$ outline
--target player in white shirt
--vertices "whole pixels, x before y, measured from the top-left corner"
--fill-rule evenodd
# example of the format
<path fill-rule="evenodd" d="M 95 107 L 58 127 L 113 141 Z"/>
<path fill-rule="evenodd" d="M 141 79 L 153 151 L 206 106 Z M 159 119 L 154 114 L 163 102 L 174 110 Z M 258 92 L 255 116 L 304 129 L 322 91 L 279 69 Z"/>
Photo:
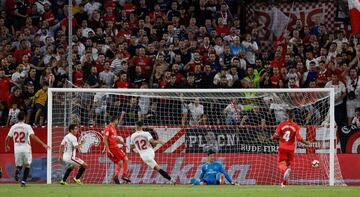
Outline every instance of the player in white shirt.
<path fill-rule="evenodd" d="M 132 150 L 135 148 L 144 162 L 153 169 L 158 172 L 166 179 L 171 182 L 175 184 L 175 181 L 171 179 L 171 178 L 166 171 L 162 170 L 155 160 L 154 161 L 155 155 L 155 153 L 153 149 L 152 145 L 160 144 L 164 144 L 162 141 L 158 140 L 154 140 L 152 136 L 149 132 L 144 132 L 142 126 L 143 128 L 143 122 L 138 120 L 135 124 L 135 128 L 136 132 L 131 135 L 131 141 L 130 145 Z"/>
<path fill-rule="evenodd" d="M 79 169 L 77 175 L 73 179 L 76 183 L 81 184 L 81 183 L 80 179 L 82 175 L 87 167 L 87 165 L 84 161 L 77 157 L 76 156 L 76 149 L 79 149 L 83 145 L 85 141 L 82 140 L 79 144 L 76 136 L 77 134 L 79 129 L 77 125 L 73 124 L 71 124 L 68 129 L 69 129 L 69 132 L 63 139 L 60 146 L 59 156 L 59 160 L 65 162 L 68 166 L 63 178 L 60 182 L 61 185 L 67 185 L 66 181 L 68 177 L 72 171 L 74 167 L 79 167 Z"/>
<path fill-rule="evenodd" d="M 34 140 L 40 144 L 46 149 L 50 148 L 34 134 L 32 127 L 28 124 L 24 123 L 25 118 L 25 114 L 22 110 L 18 115 L 19 122 L 15 124 L 11 127 L 7 137 L 5 141 L 5 152 L 8 152 L 10 149 L 9 142 L 11 138 L 13 138 L 16 169 L 15 174 L 15 179 L 17 182 L 19 178 L 19 174 L 24 166 L 24 171 L 22 179 L 20 183 L 22 187 L 26 185 L 26 181 L 29 173 L 32 160 L 32 153 L 31 149 L 30 136 Z"/>

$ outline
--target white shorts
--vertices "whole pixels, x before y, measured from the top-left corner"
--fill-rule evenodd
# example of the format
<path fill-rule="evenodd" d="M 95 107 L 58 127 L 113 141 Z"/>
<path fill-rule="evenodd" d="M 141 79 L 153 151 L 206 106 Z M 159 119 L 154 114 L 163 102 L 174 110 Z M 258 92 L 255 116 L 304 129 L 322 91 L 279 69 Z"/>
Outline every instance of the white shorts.
<path fill-rule="evenodd" d="M 155 158 L 155 154 L 154 151 L 144 151 L 146 152 L 142 152 L 140 155 L 140 156 L 145 163 L 153 169 L 154 169 L 154 168 L 157 164 L 157 162 L 153 159 Z"/>
<path fill-rule="evenodd" d="M 29 165 L 31 165 L 32 161 L 32 153 L 30 152 L 16 152 L 15 155 L 15 162 L 16 166 L 22 166 L 26 164 Z"/>
<path fill-rule="evenodd" d="M 63 160 L 65 163 L 74 167 L 79 167 L 83 165 L 84 163 L 85 162 L 81 159 L 76 157 L 64 157 Z"/>

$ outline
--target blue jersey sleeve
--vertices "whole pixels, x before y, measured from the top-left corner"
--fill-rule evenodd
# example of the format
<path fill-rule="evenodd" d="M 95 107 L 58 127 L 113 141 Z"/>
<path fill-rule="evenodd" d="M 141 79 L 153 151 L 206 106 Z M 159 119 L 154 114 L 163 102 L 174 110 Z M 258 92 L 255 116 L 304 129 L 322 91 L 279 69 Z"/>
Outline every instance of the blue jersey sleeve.
<path fill-rule="evenodd" d="M 204 181 L 204 177 L 206 173 L 207 164 L 203 164 L 202 167 L 200 177 L 200 181 L 203 182 Z"/>
<path fill-rule="evenodd" d="M 224 174 L 225 177 L 229 183 L 232 183 L 232 179 L 224 169 L 221 163 L 218 163 L 219 167 L 219 171 Z"/>

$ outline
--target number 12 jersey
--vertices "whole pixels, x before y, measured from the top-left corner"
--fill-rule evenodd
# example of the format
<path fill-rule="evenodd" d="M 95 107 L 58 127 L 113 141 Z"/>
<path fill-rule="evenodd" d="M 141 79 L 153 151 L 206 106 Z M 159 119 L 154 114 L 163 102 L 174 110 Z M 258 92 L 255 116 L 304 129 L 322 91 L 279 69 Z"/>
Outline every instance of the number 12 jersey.
<path fill-rule="evenodd" d="M 149 152 L 153 152 L 153 149 L 150 143 L 150 141 L 152 138 L 151 134 L 148 132 L 141 131 L 137 131 L 131 135 L 131 144 L 134 144 L 138 153 L 141 155 L 148 154 Z"/>

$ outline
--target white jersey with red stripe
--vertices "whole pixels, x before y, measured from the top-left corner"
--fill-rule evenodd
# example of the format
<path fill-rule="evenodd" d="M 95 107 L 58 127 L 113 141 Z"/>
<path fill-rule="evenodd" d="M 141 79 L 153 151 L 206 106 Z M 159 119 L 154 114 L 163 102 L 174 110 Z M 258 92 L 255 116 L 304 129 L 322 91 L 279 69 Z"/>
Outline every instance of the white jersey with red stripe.
<path fill-rule="evenodd" d="M 9 131 L 8 136 L 13 138 L 14 146 L 14 151 L 15 153 L 22 152 L 30 152 L 31 154 L 31 149 L 30 136 L 35 133 L 34 132 L 31 126 L 28 124 L 22 122 L 18 122 L 20 123 L 15 124 L 11 127 Z"/>
<path fill-rule="evenodd" d="M 63 139 L 61 143 L 61 145 L 64 145 L 64 150 L 63 159 L 66 160 L 71 158 L 75 158 L 76 156 L 76 148 L 75 148 L 78 144 L 76 136 L 75 137 L 72 133 L 68 133 Z"/>
<path fill-rule="evenodd" d="M 150 142 L 153 138 L 149 132 L 139 131 L 137 131 L 131 135 L 131 144 L 135 145 L 137 151 L 144 162 L 153 169 L 157 164 L 157 162 L 153 159 L 155 158 L 155 154 L 154 150 L 151 145 Z"/>
<path fill-rule="evenodd" d="M 150 143 L 150 140 L 153 139 L 153 138 L 149 132 L 139 131 L 137 131 L 131 135 L 131 144 L 134 144 L 138 153 L 141 155 L 144 155 L 149 153 L 150 152 L 154 152 L 153 149 L 153 148 Z"/>

